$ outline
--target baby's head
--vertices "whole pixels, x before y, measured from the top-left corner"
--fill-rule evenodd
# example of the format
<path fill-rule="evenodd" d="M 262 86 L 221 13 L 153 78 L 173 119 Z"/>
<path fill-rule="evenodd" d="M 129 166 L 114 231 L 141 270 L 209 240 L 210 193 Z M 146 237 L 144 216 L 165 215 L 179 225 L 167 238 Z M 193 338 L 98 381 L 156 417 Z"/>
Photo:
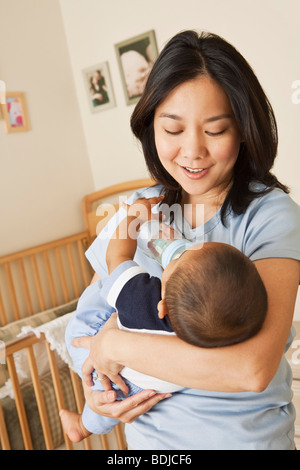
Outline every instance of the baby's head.
<path fill-rule="evenodd" d="M 196 245 L 182 254 L 178 259 L 171 262 L 165 269 L 162 279 L 162 301 L 158 304 L 160 318 L 167 314 L 175 333 L 183 340 L 191 344 L 201 347 L 221 347 L 241 342 L 255 335 L 261 328 L 267 312 L 267 295 L 264 285 L 254 264 L 242 253 L 234 247 L 221 243 L 214 243 L 210 242 L 203 245 Z"/>

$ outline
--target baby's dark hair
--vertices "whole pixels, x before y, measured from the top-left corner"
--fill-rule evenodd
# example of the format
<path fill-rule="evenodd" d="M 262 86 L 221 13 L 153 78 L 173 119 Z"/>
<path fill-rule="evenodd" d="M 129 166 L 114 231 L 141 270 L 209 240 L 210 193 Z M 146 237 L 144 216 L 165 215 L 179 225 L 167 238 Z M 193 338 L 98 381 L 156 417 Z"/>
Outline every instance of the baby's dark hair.
<path fill-rule="evenodd" d="M 199 250 L 193 250 L 193 257 L 189 256 L 189 262 L 183 264 L 183 258 L 167 281 L 165 289 L 165 300 L 171 325 L 177 336 L 183 340 L 198 347 L 220 347 L 239 343 L 255 335 L 261 328 L 267 312 L 267 295 L 265 287 L 253 262 L 237 249 L 231 246 L 221 243 L 207 243 Z"/>

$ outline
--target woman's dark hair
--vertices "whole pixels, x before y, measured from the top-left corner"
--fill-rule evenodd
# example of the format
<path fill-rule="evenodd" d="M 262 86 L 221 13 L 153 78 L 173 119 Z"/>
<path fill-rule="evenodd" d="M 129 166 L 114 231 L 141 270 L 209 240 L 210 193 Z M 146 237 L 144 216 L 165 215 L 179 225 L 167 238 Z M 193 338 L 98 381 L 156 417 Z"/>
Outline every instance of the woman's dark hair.
<path fill-rule="evenodd" d="M 131 119 L 131 127 L 134 134 L 141 142 L 146 163 L 151 176 L 156 181 L 164 186 L 164 203 L 170 205 L 181 202 L 181 187 L 169 174 L 162 165 L 159 159 L 155 145 L 153 120 L 156 108 L 166 99 L 170 92 L 183 83 L 201 76 L 208 76 L 214 80 L 223 88 L 229 99 L 243 141 L 240 146 L 239 154 L 235 165 L 233 183 L 222 206 L 221 215 L 224 224 L 227 210 L 230 206 L 237 215 L 243 213 L 253 199 L 262 195 L 277 187 L 288 193 L 288 188 L 279 182 L 275 176 L 270 172 L 277 154 L 278 138 L 276 121 L 271 105 L 251 67 L 239 52 L 231 45 L 222 38 L 214 34 L 203 32 L 199 34 L 194 31 L 184 31 L 173 37 L 165 46 L 154 65 L 148 79 L 143 93 L 133 112 Z M 250 182 L 259 182 L 263 184 L 258 188 L 251 188 Z"/>

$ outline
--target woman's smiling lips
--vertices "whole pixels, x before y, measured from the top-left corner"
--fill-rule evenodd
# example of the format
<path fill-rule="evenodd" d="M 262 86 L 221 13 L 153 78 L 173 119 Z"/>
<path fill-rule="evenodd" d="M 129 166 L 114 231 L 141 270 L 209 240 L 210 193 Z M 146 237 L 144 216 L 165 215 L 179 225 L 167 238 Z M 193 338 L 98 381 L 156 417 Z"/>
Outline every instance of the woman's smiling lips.
<path fill-rule="evenodd" d="M 202 178 L 206 175 L 209 170 L 209 168 L 193 168 L 180 166 L 184 173 L 187 177 L 194 180 L 198 180 Z"/>

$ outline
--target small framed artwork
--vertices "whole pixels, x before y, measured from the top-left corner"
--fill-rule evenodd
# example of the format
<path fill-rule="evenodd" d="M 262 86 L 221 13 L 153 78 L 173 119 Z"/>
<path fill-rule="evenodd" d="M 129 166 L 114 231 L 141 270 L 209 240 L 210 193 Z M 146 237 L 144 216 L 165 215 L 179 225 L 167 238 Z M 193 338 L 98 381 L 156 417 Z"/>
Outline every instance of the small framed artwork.
<path fill-rule="evenodd" d="M 24 132 L 29 130 L 29 126 L 25 102 L 24 93 L 22 92 L 6 92 L 6 103 L 1 105 L 3 115 L 5 123 L 6 131 L 7 133 Z"/>
<path fill-rule="evenodd" d="M 89 105 L 91 112 L 96 112 L 106 110 L 115 106 L 116 106 L 110 74 L 109 70 L 109 66 L 108 62 L 103 62 L 96 65 L 83 70 L 83 74 L 85 86 L 87 93 Z"/>
<path fill-rule="evenodd" d="M 123 86 L 127 106 L 137 102 L 142 94 L 149 74 L 158 55 L 157 43 L 156 42 L 155 32 L 152 30 L 145 33 L 122 42 L 115 44 L 115 48 Z"/>

